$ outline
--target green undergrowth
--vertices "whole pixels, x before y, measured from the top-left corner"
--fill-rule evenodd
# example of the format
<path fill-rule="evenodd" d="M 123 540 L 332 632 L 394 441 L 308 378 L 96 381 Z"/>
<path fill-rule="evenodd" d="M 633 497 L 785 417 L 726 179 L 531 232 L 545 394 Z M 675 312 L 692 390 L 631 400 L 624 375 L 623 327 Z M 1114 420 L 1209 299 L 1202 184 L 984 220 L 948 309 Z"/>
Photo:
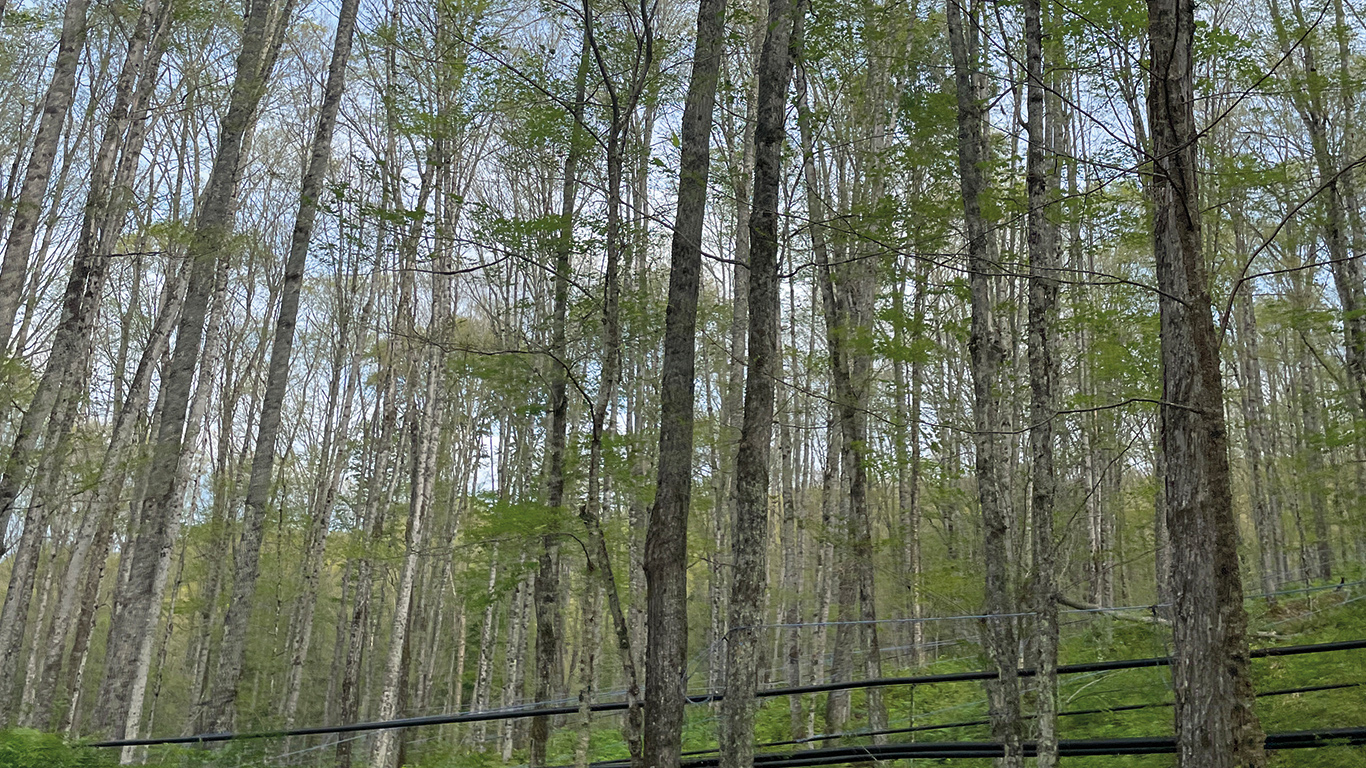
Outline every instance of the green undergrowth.
<path fill-rule="evenodd" d="M 71 744 L 56 735 L 25 729 L 0 731 L 0 768 L 102 768 L 116 764 L 115 755 Z"/>
<path fill-rule="evenodd" d="M 1366 651 L 1341 651 L 1253 660 L 1252 669 L 1256 689 L 1262 693 L 1326 685 L 1362 683 L 1354 687 L 1258 697 L 1257 710 L 1267 733 L 1366 725 Z M 1171 679 L 1167 666 L 1064 675 L 1060 683 L 1060 736 L 1065 739 L 1120 738 L 1172 734 Z M 1282 596 L 1276 604 L 1249 603 L 1253 647 L 1300 645 L 1366 637 L 1366 588 L 1358 586 Z M 989 741 L 985 695 L 980 682 L 954 682 L 883 688 L 889 729 L 919 729 L 886 735 L 886 742 Z M 1169 655 L 1170 631 L 1143 611 L 1126 620 L 1089 614 L 1063 614 L 1062 664 Z M 336 749 L 316 741 L 269 739 L 231 743 L 213 748 L 156 747 L 139 756 L 149 765 L 214 768 L 289 765 L 331 766 Z M 68 744 L 55 736 L 17 729 L 0 733 L 0 768 L 92 768 L 116 764 L 117 752 Z M 412 768 L 492 768 L 505 765 L 497 753 L 475 749 L 472 726 L 444 726 L 439 729 L 417 729 L 408 734 L 404 763 Z M 1366 765 L 1366 748 L 1328 747 L 1272 753 L 1271 766 L 1346 768 Z M 762 699 L 756 722 L 756 739 L 761 745 L 793 739 L 793 701 L 785 696 Z M 954 645 L 955 654 L 927 660 L 915 668 L 884 668 L 885 675 L 910 676 L 979 670 L 989 665 L 972 643 Z M 867 690 L 857 690 L 851 696 L 852 716 L 841 739 L 760 747 L 762 752 L 784 752 L 811 747 L 867 743 Z M 684 734 L 684 753 L 715 749 L 719 712 L 710 705 L 688 706 Z M 618 716 L 598 716 L 588 734 L 588 754 L 591 761 L 627 759 Z M 1064 765 L 1074 768 L 1168 768 L 1175 759 L 1160 755 L 1065 758 Z M 572 765 L 582 734 L 569 720 L 557 722 L 548 753 L 550 765 Z M 808 725 L 824 734 L 827 694 L 800 696 L 797 716 L 803 736 Z M 916 759 L 913 765 L 986 768 L 992 761 Z M 367 738 L 354 740 L 355 767 L 363 768 L 368 751 Z M 527 752 L 518 748 L 507 765 L 526 765 Z M 497 734 L 498 723 L 487 723 L 485 734 Z M 1026 693 L 1026 713 L 1033 705 Z"/>
<path fill-rule="evenodd" d="M 1366 652 L 1357 650 L 1252 660 L 1253 683 L 1258 692 L 1276 692 L 1315 686 L 1361 683 L 1354 687 L 1258 697 L 1257 710 L 1267 733 L 1366 725 Z M 1167 666 L 1062 675 L 1059 688 L 1060 712 L 1059 732 L 1062 739 L 1104 739 L 1172 735 L 1173 725 L 1171 675 Z M 1262 603 L 1250 608 L 1254 648 L 1322 643 L 1366 637 L 1366 592 L 1356 589 L 1283 596 L 1274 607 Z M 949 725 L 956 727 L 886 735 L 887 743 L 990 740 L 985 695 L 979 682 L 963 682 L 887 688 L 888 729 Z M 1170 631 L 1155 621 L 1076 616 L 1063 616 L 1064 636 L 1060 656 L 1063 664 L 1169 655 Z M 1358 767 L 1366 763 L 1366 749 L 1345 746 L 1271 752 L 1271 765 L 1321 768 Z M 1155 768 L 1175 765 L 1172 755 L 1065 757 L 1063 765 L 1079 768 Z M 791 706 L 787 700 L 769 700 L 758 716 L 760 742 L 790 739 Z M 922 669 L 888 671 L 899 676 L 974 670 L 988 666 L 985 657 L 948 659 Z M 987 767 L 992 761 L 967 759 L 917 759 L 915 766 Z M 846 726 L 845 733 L 867 730 L 865 693 L 855 692 L 852 705 L 858 717 Z M 826 699 L 822 696 L 809 698 L 804 706 L 816 708 L 818 732 Z M 870 743 L 867 735 L 817 745 Z M 765 751 L 788 751 L 794 748 L 783 744 Z M 1032 725 L 1028 725 L 1026 738 L 1033 738 Z M 1026 713 L 1032 709 L 1026 694 Z"/>

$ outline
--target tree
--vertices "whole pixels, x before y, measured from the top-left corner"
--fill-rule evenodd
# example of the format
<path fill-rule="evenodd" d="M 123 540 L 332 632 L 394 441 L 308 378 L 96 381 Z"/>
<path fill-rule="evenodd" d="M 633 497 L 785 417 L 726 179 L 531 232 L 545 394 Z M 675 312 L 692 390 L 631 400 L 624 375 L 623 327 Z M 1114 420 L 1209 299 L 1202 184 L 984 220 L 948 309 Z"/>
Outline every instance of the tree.
<path fill-rule="evenodd" d="M 138 519 L 126 580 L 121 587 L 110 638 L 104 678 L 100 686 L 97 728 L 118 736 L 127 735 L 132 714 L 140 712 L 140 700 L 166 576 L 166 553 L 173 545 L 183 486 L 178 480 L 185 451 L 185 430 L 192 382 L 199 362 L 205 317 L 216 278 L 222 249 L 232 228 L 233 202 L 242 171 L 243 147 L 283 40 L 282 30 L 293 10 L 290 1 L 277 10 L 266 0 L 248 4 L 229 108 L 220 128 L 218 148 L 198 213 L 195 232 L 188 255 L 190 273 L 187 292 L 178 325 L 175 348 L 163 381 L 162 408 L 155 449 L 147 473 L 147 492 Z"/>
<path fill-rule="evenodd" d="M 563 505 L 566 485 L 565 468 L 569 400 L 567 391 L 570 373 L 566 359 L 568 352 L 566 329 L 575 208 L 579 183 L 579 175 L 585 147 L 583 122 L 590 54 L 586 44 L 581 44 L 574 84 L 574 99 L 570 115 L 572 121 L 561 192 L 560 224 L 553 267 L 553 300 L 550 351 L 552 368 L 549 397 L 550 420 L 545 465 L 545 504 L 556 511 Z M 549 699 L 552 679 L 561 649 L 556 630 L 559 595 L 559 563 L 557 537 L 548 535 L 543 538 L 536 579 L 536 691 L 538 700 Z M 545 765 L 550 728 L 550 716 L 533 717 L 530 733 L 530 764 L 535 768 Z"/>
<path fill-rule="evenodd" d="M 243 533 L 236 549 L 237 559 L 230 607 L 224 621 L 224 631 L 207 722 L 210 730 L 221 731 L 230 729 L 244 661 L 247 629 L 258 575 L 262 533 L 294 343 L 304 273 L 309 248 L 331 156 L 332 141 L 343 92 L 356 21 L 358 0 L 344 0 L 339 9 L 336 36 L 323 93 L 323 101 L 300 194 L 300 201 L 284 269 L 284 279 L 251 470 L 245 505 Z"/>
<path fill-rule="evenodd" d="M 965 8 L 960 0 L 948 0 L 948 22 L 956 85 L 960 187 L 967 229 L 968 265 L 971 309 L 970 346 L 972 368 L 977 491 L 983 527 L 986 615 L 984 638 L 998 677 L 988 684 L 993 739 L 1005 745 L 1004 768 L 1023 765 L 1014 626 L 1009 614 L 1015 613 L 1009 581 L 1007 539 L 1011 516 L 1006 488 L 1000 370 L 1004 349 L 995 327 L 992 276 L 1000 270 L 992 231 L 983 210 L 982 198 L 988 188 L 985 167 L 990 158 L 985 133 L 984 95 L 979 85 L 980 29 L 979 5 Z"/>
<path fill-rule="evenodd" d="M 757 69 L 758 104 L 755 143 L 754 194 L 749 216 L 750 249 L 748 299 L 748 356 L 742 429 L 736 465 L 735 514 L 732 541 L 734 564 L 726 645 L 726 695 L 722 707 L 723 729 L 721 758 L 724 768 L 745 768 L 753 764 L 754 698 L 757 682 L 760 607 L 766 584 L 770 463 L 776 380 L 781 370 L 781 353 L 778 343 L 780 300 L 778 269 L 778 209 L 788 88 L 794 63 L 793 41 L 802 39 L 796 28 L 806 8 L 801 0 L 770 0 L 768 7 L 769 23 Z"/>
<path fill-rule="evenodd" d="M 65 5 L 60 38 L 50 83 L 43 101 L 42 112 L 20 193 L 15 202 L 13 215 L 0 266 L 0 342 L 7 350 L 12 340 L 13 327 L 28 275 L 29 256 L 37 230 L 43 199 L 47 192 L 53 165 L 60 145 L 63 126 L 72 102 L 77 69 L 86 37 L 88 0 L 69 0 Z M 5 8 L 0 5 L 0 19 Z"/>
<path fill-rule="evenodd" d="M 1054 421 L 1058 416 L 1056 403 L 1055 329 L 1057 321 L 1057 232 L 1053 220 L 1057 172 L 1048 131 L 1057 129 L 1046 124 L 1043 15 L 1040 0 L 1026 0 L 1024 8 L 1027 82 L 1027 129 L 1028 133 L 1027 178 L 1029 277 L 1029 362 L 1030 386 L 1031 510 L 1033 565 L 1033 603 L 1036 625 L 1036 714 L 1038 726 L 1037 763 L 1041 768 L 1053 768 L 1058 762 L 1057 723 L 1058 608 L 1056 603 L 1054 514 L 1056 490 L 1054 467 Z"/>
<path fill-rule="evenodd" d="M 1237 535 L 1232 498 L 1218 341 L 1213 323 L 1207 273 L 1202 246 L 1197 177 L 1197 129 L 1194 116 L 1193 44 L 1195 21 L 1193 0 L 1148 0 L 1150 70 L 1148 116 L 1152 132 L 1151 191 L 1154 209 L 1154 240 L 1161 323 L 1162 395 L 1162 446 L 1166 463 L 1165 501 L 1172 556 L 1175 713 L 1178 765 L 1186 767 L 1239 768 L 1265 766 L 1261 729 L 1253 707 L 1253 691 L 1248 669 L 1247 624 L 1237 553 Z"/>
<path fill-rule="evenodd" d="M 680 759 L 684 698 L 683 680 L 687 657 L 687 527 L 692 487 L 697 305 L 700 286 L 702 241 L 710 163 L 710 142 L 717 81 L 724 36 L 726 0 L 699 0 L 693 62 L 681 126 L 678 201 L 671 244 L 670 270 L 660 391 L 660 431 L 656 493 L 647 524 L 643 567 L 647 585 L 644 719 L 650 726 L 644 730 L 642 761 L 645 768 L 677 768 Z"/>

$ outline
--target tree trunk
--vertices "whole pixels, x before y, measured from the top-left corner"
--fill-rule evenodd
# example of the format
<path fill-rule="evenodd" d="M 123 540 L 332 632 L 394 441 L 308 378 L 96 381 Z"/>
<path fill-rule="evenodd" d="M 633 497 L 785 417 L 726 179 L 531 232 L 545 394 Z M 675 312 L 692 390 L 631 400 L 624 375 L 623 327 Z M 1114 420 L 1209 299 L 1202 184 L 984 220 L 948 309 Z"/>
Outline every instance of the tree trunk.
<path fill-rule="evenodd" d="M 1152 193 L 1160 316 L 1163 381 L 1162 416 L 1167 516 L 1172 545 L 1175 716 L 1178 765 L 1187 768 L 1258 768 L 1265 765 L 1260 724 L 1253 709 L 1243 597 L 1236 547 L 1237 533 L 1232 504 L 1220 364 L 1200 232 L 1192 49 L 1195 23 L 1193 0 L 1148 0 L 1150 76 L 1148 112 L 1153 134 Z"/>
<path fill-rule="evenodd" d="M 782 174 L 781 155 L 788 90 L 800 32 L 794 29 L 806 8 L 801 1 L 769 0 L 768 11 L 769 24 L 758 66 L 758 110 L 755 138 L 754 196 L 748 226 L 750 231 L 748 365 L 745 383 L 744 415 L 736 468 L 735 514 L 732 551 L 734 559 L 726 649 L 726 696 L 722 705 L 722 736 L 720 757 L 722 768 L 747 768 L 753 763 L 755 702 L 758 655 L 760 611 L 765 590 L 768 529 L 769 472 L 776 379 L 782 370 L 779 346 L 778 205 Z"/>
<path fill-rule="evenodd" d="M 190 394 L 204 333 L 204 321 L 224 243 L 232 230 L 234 201 L 243 162 L 243 148 L 279 49 L 280 37 L 272 27 L 269 0 L 254 0 L 248 7 L 229 108 L 221 124 L 212 171 L 201 200 L 188 257 L 191 267 L 189 287 L 180 319 L 175 348 L 167 374 L 162 381 L 163 408 L 153 456 L 147 472 L 148 492 L 141 511 L 125 602 L 111 626 L 105 677 L 99 691 L 100 726 L 117 738 L 127 735 L 122 718 L 134 705 L 136 660 L 156 622 L 156 598 L 160 555 L 172 546 L 181 500 L 175 496 L 181 460 L 188 449 L 183 443 Z M 291 14 L 293 0 L 287 0 L 274 23 L 285 24 Z"/>
<path fill-rule="evenodd" d="M 803 166 L 808 214 L 812 220 L 810 231 L 824 326 L 824 337 L 834 393 L 828 422 L 826 467 L 823 482 L 824 526 L 828 536 L 846 543 L 855 538 L 851 509 L 855 504 L 853 490 L 866 488 L 866 480 L 855 480 L 863 464 L 857 433 L 857 396 L 853 391 L 845 350 L 846 320 L 834 291 L 825 221 L 829 214 L 822 197 L 817 167 L 809 92 L 805 66 L 797 66 L 795 74 L 799 130 L 802 138 Z M 849 557 L 845 546 L 836 546 L 827 544 L 822 571 L 827 572 L 828 588 L 823 594 L 837 594 L 838 616 L 830 675 L 831 681 L 847 681 L 852 676 L 853 656 L 854 606 L 862 568 L 834 567 L 837 560 Z M 826 697 L 826 731 L 841 732 L 850 714 L 850 697 L 848 691 L 833 691 Z"/>
<path fill-rule="evenodd" d="M 660 394 L 660 437 L 655 500 L 649 512 L 643 564 L 647 583 L 645 696 L 642 765 L 646 768 L 677 768 L 680 760 L 687 656 L 687 524 L 692 488 L 696 340 L 696 314 L 700 282 L 702 238 L 710 164 L 710 140 L 720 60 L 724 43 L 725 0 L 699 0 L 693 65 L 681 125 L 678 199 L 672 242 Z"/>
<path fill-rule="evenodd" d="M 269 496 L 282 408 L 287 388 L 304 272 L 318 208 L 331 156 L 332 139 L 343 92 L 359 0 L 344 0 L 340 6 L 336 34 L 316 130 L 313 138 L 285 266 L 280 307 L 275 330 L 245 504 L 241 537 L 237 545 L 232 596 L 226 616 L 208 717 L 209 729 L 216 732 L 231 729 L 246 649 L 247 627 L 253 606 L 263 533 L 263 523 Z"/>
<path fill-rule="evenodd" d="M 575 209 L 579 183 L 579 170 L 585 147 L 583 120 L 589 59 L 588 46 L 582 45 L 575 80 L 575 100 L 571 111 L 572 129 L 565 164 L 565 174 L 561 192 L 560 228 L 555 253 L 551 341 L 551 380 L 549 396 L 550 421 L 546 438 L 545 503 L 550 510 L 558 512 L 564 503 L 565 479 L 565 456 L 568 428 L 568 377 L 566 325 Z M 536 580 L 535 612 L 536 622 L 536 701 L 544 701 L 550 698 L 559 667 L 561 650 L 556 631 L 559 621 L 560 601 L 558 539 L 547 534 L 543 539 Z M 531 768 L 546 766 L 546 751 L 550 733 L 550 717 L 535 716 L 531 721 L 529 761 Z"/>
<path fill-rule="evenodd" d="M 45 537 L 51 481 L 62 475 L 80 391 L 85 391 L 91 357 L 91 337 L 102 299 L 110 249 L 121 228 L 127 197 L 118 192 L 129 183 L 132 174 L 127 155 L 141 152 L 144 118 L 130 121 L 129 112 L 135 96 L 134 85 L 149 47 L 154 52 L 146 74 L 136 91 L 138 107 L 145 107 L 158 68 L 167 13 L 158 14 L 157 2 L 144 2 L 129 45 L 91 179 L 73 266 L 61 302 L 61 314 L 46 367 L 27 410 L 23 413 L 0 479 L 0 532 L 8 528 L 14 502 L 25 482 L 33 486 L 0 617 L 0 724 L 11 721 L 12 685 L 18 681 L 15 665 L 24 636 L 37 556 Z M 22 196 L 16 214 L 16 226 L 23 226 Z M 44 434 L 43 449 L 34 468 L 34 455 Z M 155 32 L 158 41 L 147 42 Z"/>
<path fill-rule="evenodd" d="M 506 710 L 517 705 L 524 678 L 524 665 L 526 645 L 526 631 L 528 620 L 528 592 L 532 587 L 531 578 L 525 576 L 515 588 L 509 609 L 509 628 L 504 660 L 504 674 L 501 707 Z M 505 764 L 511 761 L 514 720 L 508 719 L 500 722 L 498 729 L 498 753 Z"/>
<path fill-rule="evenodd" d="M 321 447 L 323 458 L 319 463 L 302 570 L 304 586 L 293 611 L 288 644 L 290 660 L 286 676 L 284 701 L 281 711 L 286 727 L 293 725 L 303 684 L 304 668 L 311 642 L 323 557 L 337 494 L 346 465 L 345 436 L 349 434 L 353 406 L 360 383 L 364 340 L 375 299 L 374 280 L 376 276 L 372 274 L 365 305 L 355 323 L 354 339 L 346 331 L 349 321 L 342 319 L 343 327 L 338 329 L 338 364 L 347 344 L 351 346 L 349 366 L 344 375 L 339 364 L 334 369 L 334 379 L 329 389 L 329 402 L 334 402 L 340 383 L 337 379 L 346 376 L 346 390 L 341 396 L 340 413 L 327 425 Z"/>
<path fill-rule="evenodd" d="M 1035 713 L 1038 732 L 1036 756 L 1038 768 L 1054 768 L 1058 762 L 1057 712 L 1058 701 L 1057 678 L 1059 631 L 1056 599 L 1054 516 L 1056 481 L 1054 470 L 1054 421 L 1057 417 L 1056 396 L 1057 371 L 1053 358 L 1057 317 L 1057 231 L 1050 206 L 1055 204 L 1056 165 L 1049 139 L 1053 126 L 1045 126 L 1044 36 L 1041 0 L 1026 0 L 1024 8 L 1027 84 L 1027 115 L 1028 147 L 1026 164 L 1028 216 L 1029 292 L 1028 320 L 1029 374 L 1031 389 L 1030 420 L 1032 546 L 1034 579 L 1032 599 L 1035 616 Z"/>
<path fill-rule="evenodd" d="M 782 545 L 781 606 L 783 626 L 775 632 L 775 637 L 782 645 L 781 652 L 785 670 L 786 686 L 797 686 L 801 684 L 801 621 L 800 590 L 802 579 L 801 536 L 797 499 L 792 429 L 784 423 L 780 431 L 781 507 L 782 526 L 780 536 Z M 803 729 L 804 717 L 802 696 L 790 696 L 789 700 L 790 738 L 796 739 L 804 737 Z M 795 416 L 794 409 L 789 408 L 786 413 L 789 418 Z"/>
<path fill-rule="evenodd" d="M 578 696 L 579 709 L 578 736 L 574 754 L 574 768 L 587 768 L 589 764 L 589 752 L 591 733 L 593 695 L 597 686 L 597 671 L 596 656 L 601 639 L 600 613 L 602 590 L 599 584 L 590 582 L 582 611 L 582 632 L 579 665 L 580 690 Z"/>
<path fill-rule="evenodd" d="M 1351 169 L 1342 166 L 1348 159 L 1351 118 L 1343 118 L 1342 146 L 1336 154 L 1330 145 L 1331 117 L 1325 91 L 1338 84 L 1346 88 L 1341 98 L 1347 100 L 1342 106 L 1350 108 L 1355 87 L 1342 80 L 1335 84 L 1326 72 L 1320 71 L 1314 25 L 1308 24 L 1299 0 L 1290 0 L 1295 22 L 1305 33 L 1288 30 L 1280 1 L 1272 0 L 1269 5 L 1277 39 L 1288 58 L 1297 53 L 1298 70 L 1290 92 L 1292 102 L 1306 130 L 1323 194 L 1321 198 L 1324 206 L 1323 235 L 1329 258 L 1329 269 L 1342 311 L 1347 398 L 1355 407 L 1353 437 L 1359 451 L 1366 442 L 1366 432 L 1360 425 L 1366 417 L 1366 283 L 1359 253 L 1352 254 L 1349 245 L 1351 217 L 1360 218 L 1359 212 L 1349 216 L 1347 206 L 1354 188 Z M 1358 468 L 1357 483 L 1366 482 L 1366 470 Z M 1339 71 L 1339 78 L 1348 78 L 1346 71 Z"/>
<path fill-rule="evenodd" d="M 414 587 L 432 500 L 437 448 L 436 436 L 443 395 L 438 386 L 445 372 L 445 356 L 437 346 L 427 347 L 425 391 L 420 402 L 410 403 L 409 417 L 413 422 L 409 517 L 405 538 L 405 552 L 396 589 L 396 599 L 392 623 L 388 634 L 389 646 L 377 719 L 386 720 L 398 717 L 402 674 L 404 670 L 404 644 L 410 628 Z M 377 768 L 390 768 L 394 761 L 397 732 L 391 729 L 379 731 L 374 737 L 371 764 Z M 442 301 L 433 300 L 432 333 L 445 328 L 445 310 Z"/>
<path fill-rule="evenodd" d="M 0 268 L 0 352 L 6 351 L 12 340 L 15 318 L 19 308 L 28 274 L 29 256 L 35 236 L 67 113 L 72 103 L 77 71 L 86 37 L 88 0 L 67 0 L 52 76 L 42 104 L 42 112 L 20 193 L 14 203 L 11 224 Z"/>
<path fill-rule="evenodd" d="M 377 387 L 379 392 L 371 420 L 371 432 L 367 454 L 362 457 L 366 500 L 358 519 L 359 525 L 366 532 L 361 554 L 356 565 L 355 596 L 350 619 L 340 691 L 339 719 L 344 722 L 353 722 L 359 718 L 361 700 L 362 670 L 370 621 L 370 607 L 373 591 L 375 559 L 382 540 L 392 486 L 398 473 L 393 454 L 397 412 L 396 371 L 389 365 Z M 339 768 L 349 768 L 353 754 L 353 743 L 344 737 L 337 742 L 336 757 Z M 390 354 L 395 354 L 391 344 Z"/>
<path fill-rule="evenodd" d="M 980 86 L 979 17 L 971 11 L 965 20 L 961 0 L 948 1 L 948 23 L 957 94 L 959 169 L 967 232 L 971 308 L 970 349 L 972 364 L 977 488 L 983 525 L 985 569 L 985 640 L 999 678 L 987 684 L 992 737 L 1004 745 L 1005 754 L 1000 763 L 1005 768 L 1016 768 L 1023 764 L 1014 620 L 1007 616 L 1015 612 L 1009 580 L 1008 536 L 1010 521 L 1002 440 L 1000 367 L 1003 354 L 993 318 L 995 308 L 990 284 L 997 269 L 990 225 L 983 213 L 981 198 L 988 186 L 984 166 L 989 158 L 985 130 L 985 107 Z"/>
<path fill-rule="evenodd" d="M 902 532 L 902 560 L 908 599 L 908 608 L 906 618 L 910 620 L 906 640 L 910 646 L 909 659 L 912 666 L 918 666 L 923 662 L 924 626 L 922 620 L 922 556 L 921 539 L 922 503 L 921 490 L 922 472 L 921 425 L 924 355 L 919 348 L 925 330 L 925 296 L 928 280 L 929 260 L 920 260 L 916 266 L 914 291 L 910 324 L 913 339 L 896 344 L 900 355 L 893 373 L 898 392 L 897 397 L 899 430 L 902 434 L 898 443 L 897 502 Z M 903 287 L 896 295 L 898 314 L 904 317 L 904 280 Z M 905 356 L 910 356 L 910 374 L 907 382 Z M 902 323 L 898 323 L 896 331 L 901 332 Z"/>
<path fill-rule="evenodd" d="M 1307 343 L 1302 345 L 1299 362 L 1300 386 L 1298 392 L 1303 425 L 1303 445 L 1306 475 L 1305 480 L 1315 537 L 1312 578 L 1330 579 L 1333 569 L 1333 554 L 1328 525 L 1327 473 L 1323 456 L 1328 449 L 1322 416 L 1323 404 L 1319 394 L 1317 376 Z M 1305 579 L 1311 576 L 1306 572 Z"/>
<path fill-rule="evenodd" d="M 1258 541 L 1259 558 L 1258 563 L 1262 589 L 1271 605 L 1276 602 L 1275 594 L 1285 577 L 1283 536 L 1280 520 L 1280 509 L 1268 480 L 1268 463 L 1274 460 L 1267 448 L 1265 407 L 1255 311 L 1250 284 L 1234 300 L 1234 313 L 1237 336 L 1236 352 L 1238 356 L 1237 372 L 1239 380 L 1247 458 L 1253 521 Z M 1238 254 L 1245 254 L 1241 213 L 1236 211 L 1235 232 Z"/>
<path fill-rule="evenodd" d="M 145 136 L 147 107 L 153 91 L 167 39 L 166 32 L 170 18 L 170 2 L 145 1 L 129 44 L 91 179 L 78 247 L 64 302 L 64 314 L 53 349 L 61 351 L 50 358 L 45 380 L 55 372 L 66 392 L 63 410 L 70 411 L 75 405 L 72 389 L 88 376 L 92 335 L 107 273 L 108 256 L 122 228 L 132 178 Z M 104 520 L 113 513 L 109 499 L 96 492 L 67 567 L 37 690 L 32 718 L 33 727 L 48 728 L 65 648 L 87 564 L 93 549 L 102 562 L 108 547 L 108 534 L 98 537 Z M 122 410 L 117 414 L 110 449 L 114 456 L 120 456 L 130 436 L 127 404 L 115 397 Z M 137 393 L 135 407 L 140 411 L 146 398 L 146 377 L 135 379 L 130 393 Z M 174 317 L 177 291 L 171 288 L 163 301 L 164 313 Z M 100 488 L 107 487 L 105 471 L 123 478 L 123 471 L 103 465 Z M 149 345 L 155 359 L 161 338 L 155 331 Z M 179 283 L 174 277 L 167 281 L 168 288 Z M 160 317 L 155 325 L 166 328 Z"/>
<path fill-rule="evenodd" d="M 471 707 L 476 711 L 485 710 L 488 706 L 492 675 L 493 653 L 497 630 L 497 603 L 495 591 L 497 583 L 499 563 L 499 548 L 496 542 L 490 552 L 490 567 L 488 585 L 488 603 L 485 609 L 480 634 L 479 652 L 476 663 L 476 677 L 471 697 Z M 481 742 L 485 734 L 485 725 L 481 723 L 475 728 L 473 736 Z"/>

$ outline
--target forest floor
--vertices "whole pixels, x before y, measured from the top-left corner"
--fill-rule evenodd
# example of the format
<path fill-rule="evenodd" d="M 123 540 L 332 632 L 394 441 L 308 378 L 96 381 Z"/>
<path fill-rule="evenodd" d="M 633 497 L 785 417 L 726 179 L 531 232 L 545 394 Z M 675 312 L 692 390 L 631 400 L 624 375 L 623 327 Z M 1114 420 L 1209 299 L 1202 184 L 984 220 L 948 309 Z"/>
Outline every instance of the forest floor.
<path fill-rule="evenodd" d="M 1356 650 L 1254 659 L 1253 672 L 1261 723 L 1268 733 L 1366 725 L 1366 652 Z M 1060 738 L 1079 739 L 1167 736 L 1172 733 L 1171 672 L 1165 665 L 1064 675 L 1060 684 Z M 1253 648 L 1326 643 L 1366 638 L 1366 584 L 1359 573 L 1340 587 L 1321 585 L 1296 592 L 1294 584 L 1273 603 L 1263 598 L 1248 600 Z M 888 719 L 886 742 L 989 741 L 985 695 L 979 682 L 947 682 L 884 688 Z M 1126 617 L 1074 610 L 1063 615 L 1062 664 L 1168 656 L 1170 632 L 1146 611 L 1127 612 Z M 330 766 L 334 751 L 320 744 L 299 746 L 268 740 L 234 742 L 220 749 L 157 747 L 140 756 L 146 765 L 250 768 L 287 765 Z M 28 731 L 0 732 L 0 768 L 92 768 L 116 764 L 116 751 L 67 746 L 55 737 Z M 865 690 L 852 692 L 853 719 L 844 728 L 845 738 L 792 742 L 792 711 L 789 697 L 763 698 L 756 734 L 762 753 L 868 743 Z M 494 752 L 450 745 L 462 741 L 451 725 L 408 733 L 407 764 L 416 768 L 488 768 L 505 765 Z M 957 642 L 914 668 L 884 668 L 888 676 L 971 672 L 987 666 L 975 643 Z M 1272 765 L 1318 768 L 1353 768 L 1366 762 L 1361 747 L 1333 746 L 1273 753 Z M 715 757 L 717 712 L 709 705 L 690 706 L 685 732 L 685 759 Z M 623 760 L 628 756 L 614 717 L 601 717 L 591 732 L 589 754 L 592 762 Z M 1066 765 L 1080 768 L 1155 768 L 1173 765 L 1171 755 L 1065 757 Z M 567 722 L 552 736 L 550 763 L 572 765 L 580 732 Z M 990 759 L 945 759 L 915 759 L 915 766 L 986 767 Z M 824 713 L 826 693 L 801 696 L 802 722 L 814 723 L 809 712 Z M 525 765 L 525 755 L 518 750 L 508 765 Z"/>

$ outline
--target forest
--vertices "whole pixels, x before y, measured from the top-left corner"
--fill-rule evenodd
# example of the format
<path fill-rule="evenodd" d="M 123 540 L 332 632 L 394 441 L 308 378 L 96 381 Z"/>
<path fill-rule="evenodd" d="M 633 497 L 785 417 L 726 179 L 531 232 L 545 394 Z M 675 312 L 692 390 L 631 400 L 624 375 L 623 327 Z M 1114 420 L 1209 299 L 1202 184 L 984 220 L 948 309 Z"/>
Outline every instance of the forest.
<path fill-rule="evenodd" d="M 325 766 L 329 768 L 788 768 L 895 760 L 906 766 L 1342 767 L 1366 764 L 1366 197 L 1366 4 L 1348 0 L 583 0 L 0 0 L 0 766 Z"/>

